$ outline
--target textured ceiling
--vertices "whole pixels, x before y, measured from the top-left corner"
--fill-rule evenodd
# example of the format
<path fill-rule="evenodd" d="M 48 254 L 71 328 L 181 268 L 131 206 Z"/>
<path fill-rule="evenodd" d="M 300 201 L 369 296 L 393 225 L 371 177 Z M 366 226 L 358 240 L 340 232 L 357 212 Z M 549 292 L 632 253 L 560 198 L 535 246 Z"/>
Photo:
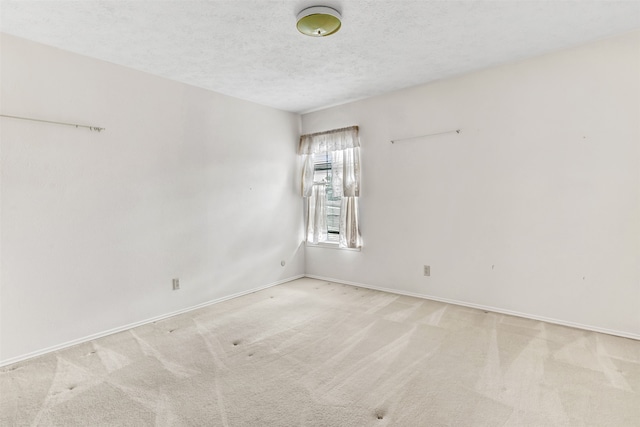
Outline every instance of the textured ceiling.
<path fill-rule="evenodd" d="M 492 1 L 403 1 L 348 0 L 336 1 L 277 0 L 143 1 L 120 0 L 102 1 L 2 1 L 0 28 L 3 32 L 258 103 L 294 112 L 304 112 L 359 99 L 565 48 L 640 28 L 640 1 L 526 1 L 514 0 Z M 327 38 L 313 38 L 300 35 L 295 28 L 296 15 L 302 8 L 320 4 L 334 7 L 343 14 L 343 27 L 337 34 Z"/>

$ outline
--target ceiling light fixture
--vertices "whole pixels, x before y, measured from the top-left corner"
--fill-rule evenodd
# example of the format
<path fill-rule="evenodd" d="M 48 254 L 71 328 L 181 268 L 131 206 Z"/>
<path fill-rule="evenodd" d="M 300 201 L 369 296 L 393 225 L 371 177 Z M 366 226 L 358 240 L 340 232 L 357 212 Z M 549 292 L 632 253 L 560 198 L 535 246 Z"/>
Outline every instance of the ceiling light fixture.
<path fill-rule="evenodd" d="M 332 8 L 324 6 L 315 6 L 304 9 L 297 15 L 297 29 L 303 34 L 315 37 L 324 37 L 336 33 L 341 27 L 341 16 L 339 12 Z"/>

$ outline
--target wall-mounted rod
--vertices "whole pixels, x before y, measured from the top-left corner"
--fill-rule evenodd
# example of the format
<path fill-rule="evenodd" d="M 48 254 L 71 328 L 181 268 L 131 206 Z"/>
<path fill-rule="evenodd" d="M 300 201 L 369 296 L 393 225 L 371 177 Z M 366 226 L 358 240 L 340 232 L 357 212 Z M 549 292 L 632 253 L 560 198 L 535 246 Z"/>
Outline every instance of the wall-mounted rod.
<path fill-rule="evenodd" d="M 415 136 L 391 140 L 390 142 L 393 144 L 397 142 L 425 137 L 440 135 L 452 133 L 457 133 L 458 135 L 461 131 L 461 129 L 458 129 L 454 130 L 442 132 L 429 134 Z"/>
<path fill-rule="evenodd" d="M 69 126 L 73 126 L 77 128 L 87 128 L 91 130 L 91 131 L 95 131 L 99 132 L 106 129 L 101 127 L 85 125 L 69 123 L 53 121 L 38 119 L 30 118 L 15 116 L 0 114 L 0 117 L 4 117 L 8 118 L 24 120 L 39 122 Z"/>

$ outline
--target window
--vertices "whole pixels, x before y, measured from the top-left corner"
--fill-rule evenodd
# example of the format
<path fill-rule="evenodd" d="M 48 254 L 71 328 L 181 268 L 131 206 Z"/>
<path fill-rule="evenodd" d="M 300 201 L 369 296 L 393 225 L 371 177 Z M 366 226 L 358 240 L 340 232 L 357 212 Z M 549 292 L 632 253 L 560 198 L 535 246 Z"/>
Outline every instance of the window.
<path fill-rule="evenodd" d="M 306 201 L 306 212 L 307 242 L 312 244 L 325 243 L 335 243 L 344 248 L 361 248 L 361 240 L 358 225 L 358 202 L 360 182 L 360 172 L 358 127 L 353 127 L 301 136 L 299 152 L 303 158 L 302 183 L 302 194 Z"/>
<path fill-rule="evenodd" d="M 342 197 L 334 194 L 332 186 L 332 161 L 330 153 L 317 153 L 313 155 L 314 171 L 314 184 L 324 185 L 325 189 L 325 209 L 327 233 L 326 241 L 338 243 L 340 231 L 340 216 Z"/>

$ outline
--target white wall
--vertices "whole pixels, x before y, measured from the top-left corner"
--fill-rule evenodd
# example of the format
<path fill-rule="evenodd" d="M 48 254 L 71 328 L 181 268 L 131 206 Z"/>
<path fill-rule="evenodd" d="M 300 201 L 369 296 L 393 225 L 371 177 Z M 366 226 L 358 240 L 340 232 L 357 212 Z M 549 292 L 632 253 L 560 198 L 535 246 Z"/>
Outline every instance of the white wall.
<path fill-rule="evenodd" d="M 0 361 L 14 360 L 44 349 L 300 275 L 304 272 L 301 204 L 294 182 L 300 116 L 283 112 L 5 35 L 2 36 L 1 113 L 6 114 L 104 126 L 104 132 L 1 118 L 1 246 Z M 182 290 L 171 291 L 171 279 L 179 276 Z"/>
<path fill-rule="evenodd" d="M 306 274 L 495 308 L 640 338 L 640 31 L 577 48 L 303 115 L 303 134 L 356 124 L 361 126 L 363 173 L 361 208 L 364 248 L 360 253 L 307 247 Z M 461 128 L 463 132 L 406 141 L 392 145 L 389 140 Z M 431 264 L 431 278 L 423 277 L 422 265 Z"/>

